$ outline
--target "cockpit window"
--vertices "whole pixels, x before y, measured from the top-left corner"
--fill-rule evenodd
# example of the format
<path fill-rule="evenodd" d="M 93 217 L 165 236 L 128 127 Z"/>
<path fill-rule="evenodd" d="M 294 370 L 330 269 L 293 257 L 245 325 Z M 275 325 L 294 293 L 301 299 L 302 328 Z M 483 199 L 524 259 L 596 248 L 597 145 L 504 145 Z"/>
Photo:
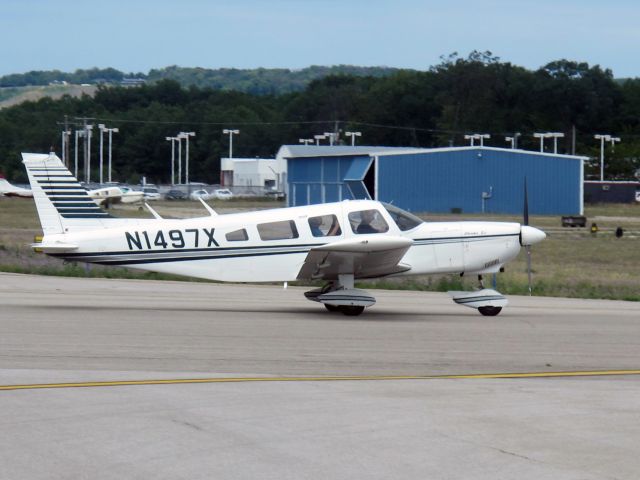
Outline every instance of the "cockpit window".
<path fill-rule="evenodd" d="M 308 222 L 311 232 L 314 237 L 337 236 L 341 235 L 341 230 L 336 216 L 332 214 L 317 216 L 308 218 Z"/>
<path fill-rule="evenodd" d="M 407 231 L 413 229 L 425 221 L 416 216 L 410 213 L 390 204 L 384 203 L 382 204 L 395 222 L 401 231 Z"/>
<path fill-rule="evenodd" d="M 349 213 L 348 218 L 353 232 L 357 234 L 362 234 L 383 233 L 388 231 L 389 229 L 388 225 L 379 211 L 373 209 L 371 210 L 355 211 Z"/>

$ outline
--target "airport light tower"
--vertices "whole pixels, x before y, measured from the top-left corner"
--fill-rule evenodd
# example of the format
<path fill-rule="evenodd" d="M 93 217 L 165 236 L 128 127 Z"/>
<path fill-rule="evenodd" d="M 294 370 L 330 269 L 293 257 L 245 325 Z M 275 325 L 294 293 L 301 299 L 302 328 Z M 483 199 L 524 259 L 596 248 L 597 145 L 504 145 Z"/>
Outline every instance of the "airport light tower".
<path fill-rule="evenodd" d="M 69 138 L 71 134 L 71 130 L 63 130 L 62 133 L 62 147 L 61 145 L 62 151 L 62 160 L 64 165 L 68 167 L 67 150 L 67 146 L 69 142 Z"/>
<path fill-rule="evenodd" d="M 564 133 L 560 132 L 549 132 L 547 135 L 552 138 L 553 138 L 554 144 L 554 154 L 557 154 L 557 144 L 558 138 L 562 138 L 565 136 Z"/>
<path fill-rule="evenodd" d="M 508 142 L 510 142 L 511 146 L 511 149 L 515 149 L 515 138 L 513 137 L 505 137 L 505 141 Z"/>
<path fill-rule="evenodd" d="M 600 140 L 600 181 L 604 181 L 604 146 L 605 142 L 611 142 L 613 148 L 616 142 L 620 142 L 620 137 L 613 137 L 608 134 L 597 134 L 593 136 L 595 139 Z"/>
<path fill-rule="evenodd" d="M 87 186 L 90 182 L 91 152 L 91 142 L 93 126 L 94 125 L 88 124 L 85 127 L 85 142 L 86 147 L 85 154 L 85 179 Z"/>
<path fill-rule="evenodd" d="M 229 159 L 233 158 L 232 153 L 233 155 L 233 135 L 236 135 L 240 133 L 240 130 L 236 129 L 223 129 L 223 134 L 228 134 L 229 136 Z"/>
<path fill-rule="evenodd" d="M 347 137 L 351 137 L 351 146 L 355 146 L 355 138 L 358 137 L 359 137 L 363 134 L 360 132 L 352 132 L 348 131 L 344 133 Z"/>
<path fill-rule="evenodd" d="M 488 139 L 491 138 L 490 134 L 482 134 L 474 133 L 476 134 L 464 135 L 464 139 L 470 140 L 470 146 L 474 146 L 474 141 L 479 139 L 480 143 L 480 147 L 484 147 L 484 139 Z"/>
<path fill-rule="evenodd" d="M 177 137 L 165 137 L 166 142 L 167 141 L 171 141 L 171 182 L 172 186 L 175 185 L 175 141 L 180 141 L 180 138 L 176 136 Z"/>
<path fill-rule="evenodd" d="M 543 153 L 544 151 L 544 140 L 545 138 L 549 138 L 553 135 L 552 134 L 547 132 L 537 132 L 532 135 L 536 138 L 540 138 L 540 152 Z"/>
<path fill-rule="evenodd" d="M 330 146 L 333 146 L 337 139 L 339 134 L 338 133 L 330 132 L 324 132 L 325 137 L 327 137 L 329 138 Z"/>
<path fill-rule="evenodd" d="M 112 182 L 112 133 L 119 133 L 119 128 L 105 128 L 104 131 L 108 133 L 108 140 L 109 138 L 108 145 L 108 182 Z"/>
<path fill-rule="evenodd" d="M 103 136 L 105 128 L 106 128 L 104 124 L 98 124 L 98 128 L 100 132 L 99 163 L 99 182 L 102 187 L 103 181 Z"/>
<path fill-rule="evenodd" d="M 189 137 L 195 137 L 195 132 L 180 132 L 178 137 L 185 139 L 185 145 L 186 149 L 185 154 L 185 182 L 188 186 L 189 184 Z"/>

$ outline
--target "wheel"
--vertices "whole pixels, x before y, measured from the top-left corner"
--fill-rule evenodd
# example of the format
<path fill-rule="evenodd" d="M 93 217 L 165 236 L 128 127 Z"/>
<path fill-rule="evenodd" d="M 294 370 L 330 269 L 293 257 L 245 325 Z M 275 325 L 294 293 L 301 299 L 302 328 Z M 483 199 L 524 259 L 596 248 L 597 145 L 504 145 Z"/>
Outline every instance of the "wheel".
<path fill-rule="evenodd" d="M 340 311 L 340 307 L 335 305 L 325 304 L 324 303 L 325 308 L 329 311 L 332 312 L 336 312 Z"/>
<path fill-rule="evenodd" d="M 344 315 L 349 316 L 357 316 L 361 314 L 364 310 L 365 306 L 340 306 L 339 309 Z"/>
<path fill-rule="evenodd" d="M 479 307 L 478 310 L 483 316 L 494 316 L 498 315 L 501 311 L 503 307 L 486 306 L 482 306 L 484 307 Z"/>

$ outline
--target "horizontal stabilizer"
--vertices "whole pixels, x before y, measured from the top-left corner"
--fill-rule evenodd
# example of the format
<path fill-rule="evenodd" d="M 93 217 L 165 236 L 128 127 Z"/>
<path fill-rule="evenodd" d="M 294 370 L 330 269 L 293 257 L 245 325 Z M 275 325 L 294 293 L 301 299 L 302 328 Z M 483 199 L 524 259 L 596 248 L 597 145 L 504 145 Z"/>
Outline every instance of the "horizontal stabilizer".
<path fill-rule="evenodd" d="M 78 245 L 74 244 L 65 243 L 57 242 L 51 243 L 34 243 L 30 245 L 32 248 L 36 249 L 45 253 L 60 253 L 72 251 L 78 249 Z"/>

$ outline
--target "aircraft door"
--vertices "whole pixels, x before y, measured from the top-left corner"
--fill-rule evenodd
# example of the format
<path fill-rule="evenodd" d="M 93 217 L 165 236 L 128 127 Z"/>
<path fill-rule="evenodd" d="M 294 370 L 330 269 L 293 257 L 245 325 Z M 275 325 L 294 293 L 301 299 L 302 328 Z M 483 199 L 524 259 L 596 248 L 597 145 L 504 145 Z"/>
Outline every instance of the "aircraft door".
<path fill-rule="evenodd" d="M 433 232 L 433 243 L 438 270 L 452 273 L 464 271 L 464 247 L 461 235 L 461 230 L 456 227 L 443 226 L 441 230 Z"/>

